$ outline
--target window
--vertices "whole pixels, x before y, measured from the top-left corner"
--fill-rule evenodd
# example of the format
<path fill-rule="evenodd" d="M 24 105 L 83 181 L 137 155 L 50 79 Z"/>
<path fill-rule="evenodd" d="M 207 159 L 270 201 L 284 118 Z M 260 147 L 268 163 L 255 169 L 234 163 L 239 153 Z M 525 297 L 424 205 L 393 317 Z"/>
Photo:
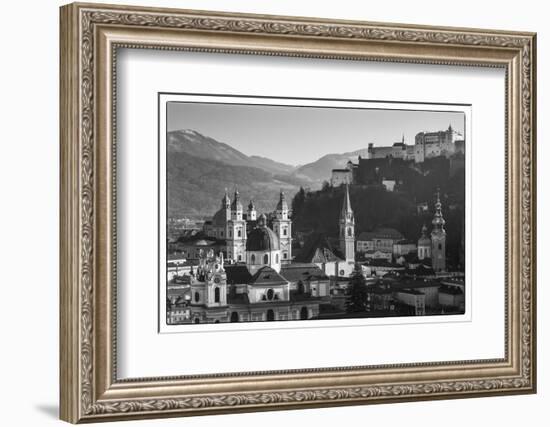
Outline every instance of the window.
<path fill-rule="evenodd" d="M 276 254 L 276 258 L 275 262 L 278 263 L 279 263 L 279 256 L 280 255 Z"/>
<path fill-rule="evenodd" d="M 237 232 L 238 237 L 241 237 L 242 234 L 240 228 Z"/>
<path fill-rule="evenodd" d="M 214 299 L 216 303 L 219 303 L 220 301 L 220 289 L 221 288 L 217 287 L 215 289 L 214 295 Z"/>
<path fill-rule="evenodd" d="M 441 250 L 442 250 L 442 245 L 440 242 L 438 245 L 438 249 Z"/>
<path fill-rule="evenodd" d="M 195 292 L 194 296 L 196 304 L 197 303 L 200 301 L 200 296 L 199 292 Z"/>
<path fill-rule="evenodd" d="M 251 257 L 251 263 L 254 264 L 256 259 L 256 258 L 254 254 L 252 254 Z"/>
<path fill-rule="evenodd" d="M 270 255 L 266 254 L 265 253 L 263 263 L 266 264 L 270 263 L 269 262 L 269 256 Z"/>
<path fill-rule="evenodd" d="M 351 228 L 348 228 L 348 233 L 347 233 L 350 238 L 352 234 Z"/>
<path fill-rule="evenodd" d="M 269 289 L 267 292 L 267 299 L 271 301 L 272 299 L 273 301 L 274 293 L 273 289 Z"/>
<path fill-rule="evenodd" d="M 242 261 L 242 256 L 240 253 L 238 256 L 238 261 Z"/>
<path fill-rule="evenodd" d="M 287 236 L 287 229 L 285 229 L 287 228 L 283 229 L 283 235 L 286 236 Z"/>
<path fill-rule="evenodd" d="M 288 256 L 287 252 L 284 252 L 283 254 L 283 258 L 286 259 L 288 258 Z"/>

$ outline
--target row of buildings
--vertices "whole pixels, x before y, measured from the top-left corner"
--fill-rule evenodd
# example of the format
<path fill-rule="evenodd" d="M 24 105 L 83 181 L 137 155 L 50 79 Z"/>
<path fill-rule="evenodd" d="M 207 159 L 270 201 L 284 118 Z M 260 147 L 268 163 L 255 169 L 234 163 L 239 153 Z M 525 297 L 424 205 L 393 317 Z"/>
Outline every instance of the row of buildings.
<path fill-rule="evenodd" d="M 347 186 L 345 186 L 341 211 L 338 219 L 339 231 L 338 244 L 334 245 L 323 235 L 313 235 L 295 257 L 292 252 L 292 221 L 283 191 L 274 212 L 258 215 L 251 201 L 245 213 L 238 192 L 234 193 L 233 201 L 225 194 L 219 211 L 204 225 L 203 236 L 196 241 L 191 253 L 171 251 L 167 265 L 167 324 L 291 320 L 298 320 L 345 315 L 350 279 L 360 257 L 356 252 L 366 253 L 370 250 L 388 251 L 389 245 L 381 238 L 368 239 L 366 246 L 356 240 L 354 215 Z M 445 270 L 445 233 L 440 201 L 438 197 L 430 236 L 424 228 L 416 249 L 423 262 L 399 264 L 380 269 L 366 261 L 361 267 L 369 282 L 369 297 L 372 301 L 372 310 L 403 314 L 426 314 L 426 307 L 431 310 L 444 306 L 438 292 L 446 289 L 440 280 Z M 411 278 L 425 280 L 423 287 L 437 293 L 437 298 L 426 301 L 426 295 Z M 390 307 L 380 303 L 378 295 L 385 295 L 383 300 L 391 302 Z M 394 274 L 393 280 L 388 276 L 382 285 L 379 277 Z M 460 310 L 460 301 L 453 300 L 457 305 L 447 305 Z"/>
<path fill-rule="evenodd" d="M 442 212 L 442 206 L 438 192 L 435 207 L 435 212 L 432 221 L 432 230 L 429 234 L 426 224 L 422 226 L 419 239 L 415 242 L 407 239 L 398 231 L 392 228 L 380 228 L 359 234 L 356 244 L 358 254 L 368 260 L 383 260 L 400 264 L 429 264 L 436 273 L 446 272 L 446 233 L 444 228 L 445 222 Z"/>

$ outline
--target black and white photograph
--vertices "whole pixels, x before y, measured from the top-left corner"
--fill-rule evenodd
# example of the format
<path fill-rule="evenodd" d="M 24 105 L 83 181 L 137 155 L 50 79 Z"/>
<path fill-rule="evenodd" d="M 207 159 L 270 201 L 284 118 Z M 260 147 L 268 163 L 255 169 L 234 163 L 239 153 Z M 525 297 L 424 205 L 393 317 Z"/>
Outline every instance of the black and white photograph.
<path fill-rule="evenodd" d="M 231 97 L 231 103 L 217 97 L 215 102 L 170 101 L 160 108 L 166 108 L 165 148 L 165 199 L 165 267 L 166 325 L 378 318 L 463 315 L 466 307 L 466 183 L 466 116 L 463 106 L 407 104 L 356 106 L 353 102 L 333 103 L 263 99 L 256 105 Z"/>

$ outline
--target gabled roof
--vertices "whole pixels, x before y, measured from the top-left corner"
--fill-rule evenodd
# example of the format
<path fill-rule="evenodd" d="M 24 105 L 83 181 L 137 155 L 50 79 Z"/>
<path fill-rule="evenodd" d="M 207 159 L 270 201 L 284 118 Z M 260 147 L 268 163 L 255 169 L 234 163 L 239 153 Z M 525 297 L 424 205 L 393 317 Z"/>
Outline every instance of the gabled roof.
<path fill-rule="evenodd" d="M 277 285 L 286 284 L 287 282 L 283 277 L 272 268 L 268 266 L 265 266 L 260 269 L 253 275 L 251 280 L 248 284 L 255 285 L 265 286 L 270 285 Z"/>
<path fill-rule="evenodd" d="M 225 270 L 227 278 L 227 284 L 248 284 L 251 280 L 253 278 L 245 264 L 232 264 L 223 266 Z"/>
<path fill-rule="evenodd" d="M 318 280 L 329 279 L 327 275 L 318 267 L 314 264 L 310 263 L 290 263 L 282 266 L 280 274 L 287 280 L 291 282 L 297 282 L 301 280 Z"/>
<path fill-rule="evenodd" d="M 307 239 L 301 252 L 296 257 L 294 261 L 304 263 L 313 263 L 340 262 L 344 260 L 338 256 L 339 254 L 335 248 L 330 243 L 326 236 L 321 233 L 312 233 Z"/>

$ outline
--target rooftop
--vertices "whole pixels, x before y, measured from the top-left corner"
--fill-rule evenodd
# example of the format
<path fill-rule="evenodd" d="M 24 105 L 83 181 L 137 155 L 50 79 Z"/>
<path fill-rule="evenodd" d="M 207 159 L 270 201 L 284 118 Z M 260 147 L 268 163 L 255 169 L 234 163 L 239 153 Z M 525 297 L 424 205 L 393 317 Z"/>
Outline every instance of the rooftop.
<path fill-rule="evenodd" d="M 245 264 L 233 264 L 231 265 L 224 265 L 225 270 L 228 284 L 246 284 L 250 282 L 252 278 L 252 276 L 249 271 Z"/>
<path fill-rule="evenodd" d="M 337 254 L 337 249 L 332 246 L 328 239 L 324 234 L 315 232 L 310 235 L 307 239 L 302 250 L 300 252 L 295 259 L 297 262 L 306 263 L 322 263 L 340 261 L 344 261 Z"/>
<path fill-rule="evenodd" d="M 287 280 L 293 282 L 297 282 L 301 280 L 320 280 L 327 279 L 328 281 L 328 276 L 318 267 L 314 264 L 310 263 L 292 263 L 290 264 L 286 264 L 282 266 L 280 274 Z"/>
<path fill-rule="evenodd" d="M 268 266 L 264 266 L 257 271 L 252 277 L 250 283 L 252 285 L 257 285 L 261 286 L 286 284 L 287 280 L 278 273 L 272 268 Z"/>

